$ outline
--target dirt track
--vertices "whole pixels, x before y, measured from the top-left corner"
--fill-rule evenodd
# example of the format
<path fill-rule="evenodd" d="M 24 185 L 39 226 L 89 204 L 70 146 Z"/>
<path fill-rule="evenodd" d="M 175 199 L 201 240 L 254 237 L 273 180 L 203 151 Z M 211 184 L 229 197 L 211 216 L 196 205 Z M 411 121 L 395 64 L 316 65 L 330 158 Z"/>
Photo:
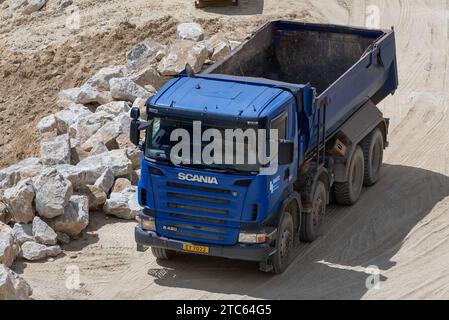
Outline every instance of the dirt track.
<path fill-rule="evenodd" d="M 182 13 L 178 19 L 201 18 L 207 26 L 208 20 L 213 19 L 208 30 L 220 29 L 241 35 L 266 19 L 260 13 L 272 16 L 295 14 L 308 20 L 345 24 L 363 25 L 368 4 L 380 6 L 381 26 L 387 28 L 394 25 L 397 35 L 398 56 L 400 72 L 400 88 L 395 96 L 387 98 L 381 106 L 386 116 L 391 118 L 392 130 L 381 181 L 376 186 L 365 190 L 359 203 L 352 208 L 330 207 L 322 237 L 312 244 L 302 245 L 296 259 L 286 273 L 275 277 L 257 272 L 256 264 L 213 258 L 183 255 L 172 261 L 163 263 L 156 262 L 150 253 L 136 253 L 133 237 L 134 222 L 125 223 L 110 219 L 106 221 L 101 213 L 94 214 L 86 237 L 65 247 L 66 256 L 49 263 L 17 263 L 15 268 L 34 288 L 34 298 L 135 298 L 139 299 L 216 298 L 275 298 L 363 299 L 382 298 L 449 298 L 449 138 L 448 134 L 449 120 L 447 112 L 449 105 L 449 4 L 446 0 L 372 1 L 349 1 L 325 0 L 293 1 L 259 0 L 243 1 L 240 10 L 253 16 L 242 15 L 235 9 L 210 9 L 206 12 L 192 10 L 190 5 L 177 0 L 173 6 L 167 6 L 167 1 L 161 1 L 161 8 L 145 14 L 138 10 L 141 20 L 157 18 L 158 14 Z M 67 265 L 77 265 L 80 271 L 82 287 L 80 291 L 68 291 L 65 286 Z M 381 271 L 380 290 L 368 290 L 364 284 L 368 276 L 365 268 L 372 265 L 378 266 Z M 230 22 L 246 27 L 244 32 L 231 30 Z M 129 8 L 143 1 L 128 1 Z"/>

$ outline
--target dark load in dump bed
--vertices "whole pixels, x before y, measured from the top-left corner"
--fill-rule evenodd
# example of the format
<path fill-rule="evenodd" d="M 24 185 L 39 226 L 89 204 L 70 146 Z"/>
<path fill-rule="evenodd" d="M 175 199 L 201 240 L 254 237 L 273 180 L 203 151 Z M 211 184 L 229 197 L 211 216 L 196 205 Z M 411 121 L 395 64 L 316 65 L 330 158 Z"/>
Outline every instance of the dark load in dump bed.
<path fill-rule="evenodd" d="M 248 77 L 257 77 L 294 84 L 311 84 L 316 90 L 316 105 L 326 104 L 326 137 L 332 136 L 359 108 L 370 100 L 375 104 L 394 92 L 398 85 L 394 30 L 372 30 L 342 26 L 280 21 L 274 21 L 267 24 L 253 34 L 251 38 L 223 61 L 213 65 L 206 70 L 206 74 L 221 74 Z"/>

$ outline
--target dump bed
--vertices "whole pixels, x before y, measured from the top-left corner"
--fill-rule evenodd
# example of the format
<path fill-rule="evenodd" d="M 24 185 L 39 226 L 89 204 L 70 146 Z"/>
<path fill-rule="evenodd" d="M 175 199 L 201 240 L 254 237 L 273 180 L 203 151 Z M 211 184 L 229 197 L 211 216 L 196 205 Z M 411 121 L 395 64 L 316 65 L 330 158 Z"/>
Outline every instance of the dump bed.
<path fill-rule="evenodd" d="M 268 23 L 252 35 L 252 37 L 225 59 L 209 67 L 205 72 L 211 74 L 223 74 L 248 77 L 258 77 L 295 84 L 309 84 L 316 89 L 316 99 L 313 103 L 315 107 L 326 105 L 326 134 L 328 138 L 365 103 L 370 100 L 376 104 L 395 91 L 398 85 L 394 30 L 372 30 L 342 26 L 283 21 L 274 21 Z M 311 117 L 315 114 L 311 104 L 304 101 L 303 106 Z"/>

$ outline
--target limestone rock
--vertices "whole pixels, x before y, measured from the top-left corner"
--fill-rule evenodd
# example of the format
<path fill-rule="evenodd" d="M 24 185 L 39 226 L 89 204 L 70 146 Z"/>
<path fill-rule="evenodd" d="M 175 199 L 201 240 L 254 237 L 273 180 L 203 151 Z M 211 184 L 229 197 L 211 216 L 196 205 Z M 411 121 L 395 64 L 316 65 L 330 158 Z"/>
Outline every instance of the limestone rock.
<path fill-rule="evenodd" d="M 91 210 L 95 210 L 101 208 L 105 203 L 107 199 L 107 195 L 105 191 L 101 188 L 99 186 L 91 185 L 87 185 L 77 190 L 77 193 L 84 195 L 88 197 L 89 209 Z"/>
<path fill-rule="evenodd" d="M 138 72 L 132 76 L 131 75 L 131 80 L 135 82 L 138 85 L 142 87 L 149 85 L 153 86 L 155 89 L 159 89 L 165 84 L 167 79 L 161 76 L 158 71 L 154 68 L 152 67 L 148 67 Z"/>
<path fill-rule="evenodd" d="M 34 241 L 33 232 L 33 226 L 30 222 L 29 224 L 16 223 L 12 229 L 15 239 L 16 237 L 17 244 L 21 246 L 23 244 L 28 241 Z"/>
<path fill-rule="evenodd" d="M 50 115 L 49 116 L 42 118 L 39 122 L 36 127 L 39 133 L 53 132 L 57 127 L 55 115 Z"/>
<path fill-rule="evenodd" d="M 28 300 L 32 294 L 32 290 L 28 283 L 22 278 L 13 271 L 4 265 L 0 264 L 0 300 Z"/>
<path fill-rule="evenodd" d="M 94 103 L 105 104 L 112 101 L 112 97 L 108 91 L 101 91 L 96 88 L 90 84 L 85 84 L 80 87 L 63 90 L 59 92 L 58 99 L 60 104 L 64 101 L 69 101 L 76 104 L 87 104 Z"/>
<path fill-rule="evenodd" d="M 114 176 L 114 175 L 110 169 L 106 169 L 102 174 L 97 180 L 94 185 L 100 188 L 107 194 L 108 194 L 114 184 L 115 177 Z"/>
<path fill-rule="evenodd" d="M 204 63 L 208 57 L 208 51 L 205 45 L 200 43 L 196 43 L 189 41 L 179 40 L 174 43 L 170 49 L 169 53 L 161 60 L 158 66 L 158 71 L 161 75 L 166 76 L 173 76 L 177 75 L 184 70 L 187 63 L 193 68 L 194 72 L 200 72 Z"/>
<path fill-rule="evenodd" d="M 100 91 L 110 91 L 109 80 L 113 78 L 123 77 L 125 73 L 125 66 L 114 66 L 112 67 L 106 67 L 101 69 L 91 78 L 86 82 L 87 85 Z"/>
<path fill-rule="evenodd" d="M 35 215 L 35 209 L 34 211 L 33 201 L 35 197 L 35 193 L 32 181 L 30 178 L 22 180 L 15 187 L 7 189 L 4 193 L 4 199 L 10 213 L 14 221 L 20 223 L 28 223 L 32 221 Z"/>
<path fill-rule="evenodd" d="M 55 231 L 45 222 L 40 218 L 38 217 L 33 218 L 32 231 L 35 241 L 41 244 L 49 245 L 53 245 L 57 244 L 57 235 Z"/>
<path fill-rule="evenodd" d="M 192 22 L 188 23 L 183 23 L 177 26 L 177 38 L 181 40 L 183 40 L 200 41 L 204 39 L 204 29 L 197 23 Z"/>
<path fill-rule="evenodd" d="M 109 92 L 110 91 L 100 91 L 96 88 L 88 84 L 84 84 L 80 89 L 79 95 L 78 96 L 75 103 L 84 104 L 97 103 L 101 104 L 105 104 L 110 102 L 114 100 Z"/>
<path fill-rule="evenodd" d="M 123 101 L 114 101 L 107 104 L 99 106 L 96 110 L 96 112 L 105 112 L 113 115 L 116 116 L 123 112 L 129 112 L 130 108 L 127 102 Z"/>
<path fill-rule="evenodd" d="M 131 174 L 131 181 L 132 185 L 136 186 L 137 184 L 138 186 L 138 183 L 141 177 L 141 170 L 139 169 L 137 170 L 133 170 L 133 172 Z"/>
<path fill-rule="evenodd" d="M 53 138 L 41 140 L 41 144 L 40 153 L 42 161 L 45 165 L 70 164 L 71 162 L 71 154 L 70 139 L 67 133 Z"/>
<path fill-rule="evenodd" d="M 54 230 L 58 232 L 62 232 L 68 235 L 73 237 L 78 235 L 88 226 L 89 222 L 89 202 L 87 196 L 75 195 L 70 198 L 68 206 L 64 209 L 64 214 L 53 221 L 53 226 Z"/>
<path fill-rule="evenodd" d="M 0 201 L 0 222 L 7 224 L 12 220 L 12 216 L 8 209 L 6 204 Z"/>
<path fill-rule="evenodd" d="M 56 167 L 59 172 L 67 179 L 70 181 L 75 188 L 88 184 L 92 184 L 98 179 L 101 174 L 97 166 L 83 165 L 80 166 L 79 163 L 76 165 L 61 165 Z"/>
<path fill-rule="evenodd" d="M 114 118 L 114 115 L 104 112 L 96 112 L 89 115 L 84 116 L 78 119 L 78 121 L 70 127 L 70 135 L 80 141 L 81 144 L 88 140 L 91 136 L 95 134 L 103 125 Z"/>
<path fill-rule="evenodd" d="M 93 141 L 91 144 L 87 145 L 83 145 L 83 147 L 79 146 L 74 148 L 72 147 L 71 153 L 72 159 L 71 163 L 75 165 L 86 158 L 87 158 L 94 155 L 98 155 L 109 151 L 105 144 L 103 142 L 99 141 Z"/>
<path fill-rule="evenodd" d="M 135 148 L 135 145 L 131 143 L 130 139 L 129 138 L 129 133 L 124 132 L 116 138 L 117 143 L 119 147 L 119 149 L 126 149 Z"/>
<path fill-rule="evenodd" d="M 109 168 L 116 177 L 126 176 L 130 174 L 132 167 L 132 163 L 128 158 L 125 150 L 113 150 L 106 153 L 95 156 L 90 157 L 83 160 L 76 167 L 83 167 L 83 166 L 97 169 L 97 176 L 93 182 L 88 184 L 94 184 L 96 180 L 101 176 L 105 169 Z"/>
<path fill-rule="evenodd" d="M 105 170 L 109 169 L 115 177 L 126 176 L 130 174 L 132 167 L 132 163 L 128 158 L 125 150 L 113 150 L 99 155 L 90 156 L 80 161 L 76 166 L 70 165 L 60 165 L 56 167 L 61 174 L 72 183 L 75 188 L 81 187 L 87 185 L 93 185 L 101 177 Z"/>
<path fill-rule="evenodd" d="M 115 216 L 119 218 L 124 219 L 131 220 L 135 218 L 141 208 L 138 204 L 137 199 L 137 195 L 133 189 L 127 189 L 120 193 L 111 193 L 110 198 L 106 202 L 104 206 L 104 210 L 106 214 Z"/>
<path fill-rule="evenodd" d="M 145 84 L 144 89 L 149 92 L 151 96 L 156 94 L 157 92 L 157 90 L 150 84 L 147 85 L 146 86 Z"/>
<path fill-rule="evenodd" d="M 16 242 L 13 231 L 9 226 L 0 222 L 0 264 L 3 264 L 9 267 L 12 265 L 19 252 L 19 248 Z"/>
<path fill-rule="evenodd" d="M 146 100 L 150 97 L 150 93 L 142 87 L 133 82 L 131 78 L 127 77 L 123 77 L 119 78 L 114 78 L 110 80 L 109 85 L 110 83 L 112 97 L 117 100 L 123 100 L 133 102 L 137 98 L 141 98 Z"/>
<path fill-rule="evenodd" d="M 61 232 L 57 232 L 57 239 L 58 243 L 63 244 L 69 244 L 71 239 L 70 240 L 70 236 L 66 234 Z"/>
<path fill-rule="evenodd" d="M 58 134 L 69 133 L 69 128 L 73 126 L 77 123 L 80 118 L 87 116 L 92 115 L 92 112 L 87 108 L 80 104 L 71 103 L 69 107 L 56 113 L 55 116 L 56 123 Z"/>
<path fill-rule="evenodd" d="M 150 63 L 154 60 L 159 51 L 164 48 L 162 45 L 155 41 L 150 39 L 146 39 L 133 47 L 127 54 L 128 66 L 132 69 L 136 69 L 143 65 Z"/>
<path fill-rule="evenodd" d="M 52 246 L 48 246 L 32 241 L 28 241 L 23 244 L 21 248 L 22 248 L 22 257 L 27 260 L 32 261 L 40 260 L 49 257 L 54 257 L 58 255 L 62 252 L 60 246 L 56 245 Z"/>
<path fill-rule="evenodd" d="M 133 169 L 138 169 L 141 167 L 141 163 L 142 151 L 136 148 L 128 148 L 130 149 L 126 149 L 126 153 L 129 159 L 131 160 Z"/>
<path fill-rule="evenodd" d="M 79 87 L 74 87 L 76 88 L 64 89 L 66 90 L 61 90 L 58 95 L 58 100 L 61 101 L 69 101 L 73 103 L 76 103 L 77 100 L 81 90 Z"/>
<path fill-rule="evenodd" d="M 112 193 L 119 193 L 131 187 L 131 181 L 125 178 L 118 178 L 115 182 L 114 187 L 113 185 Z"/>
<path fill-rule="evenodd" d="M 22 161 L 17 164 L 0 170 L 0 190 L 3 189 L 10 188 L 16 185 L 23 179 L 33 177 L 39 174 L 42 170 L 43 166 L 39 158 L 29 158 Z"/>
<path fill-rule="evenodd" d="M 73 192 L 72 183 L 56 170 L 49 168 L 44 171 L 35 181 L 36 196 L 35 203 L 38 214 L 42 217 L 50 219 L 61 215 L 64 213 L 64 209 L 68 204 L 70 198 Z"/>
<path fill-rule="evenodd" d="M 217 43 L 214 44 L 214 52 L 211 57 L 212 60 L 216 62 L 217 61 L 221 61 L 231 53 L 231 49 L 230 45 L 228 41 L 224 39 L 218 40 L 220 39 L 217 39 Z"/>
<path fill-rule="evenodd" d="M 110 121 L 105 124 L 93 135 L 81 146 L 85 150 L 89 150 L 99 143 L 104 144 L 108 150 L 118 149 L 119 147 L 115 139 L 121 134 L 123 133 L 123 129 L 121 123 L 117 121 Z"/>

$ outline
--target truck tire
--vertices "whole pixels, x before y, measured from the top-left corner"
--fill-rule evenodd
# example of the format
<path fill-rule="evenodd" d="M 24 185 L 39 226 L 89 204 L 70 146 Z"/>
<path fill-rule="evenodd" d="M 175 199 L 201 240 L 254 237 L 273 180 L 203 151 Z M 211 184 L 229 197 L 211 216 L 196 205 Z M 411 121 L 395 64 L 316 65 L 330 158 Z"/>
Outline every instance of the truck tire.
<path fill-rule="evenodd" d="M 384 141 L 383 135 L 381 131 L 377 128 L 367 137 L 362 141 L 361 146 L 363 150 L 364 158 L 364 186 L 372 186 L 378 181 L 383 161 Z"/>
<path fill-rule="evenodd" d="M 159 260 L 168 260 L 172 258 L 174 256 L 175 252 L 175 251 L 167 249 L 155 247 L 151 247 L 152 254 Z"/>
<path fill-rule="evenodd" d="M 313 242 L 320 234 L 321 229 L 323 224 L 324 217 L 326 209 L 327 198 L 325 185 L 322 181 L 318 181 L 316 186 L 312 200 L 312 211 L 308 213 L 304 213 L 302 216 L 302 220 L 300 232 L 300 239 L 305 242 Z"/>
<path fill-rule="evenodd" d="M 339 204 L 348 206 L 356 203 L 360 196 L 363 185 L 364 177 L 364 155 L 361 147 L 357 146 L 355 151 L 351 159 L 348 177 L 348 181 L 343 183 L 334 183 L 334 193 L 336 202 Z"/>
<path fill-rule="evenodd" d="M 293 248 L 294 240 L 294 225 L 292 216 L 289 212 L 285 211 L 282 215 L 277 233 L 276 244 L 276 251 L 274 254 L 272 259 L 273 271 L 275 274 L 279 274 L 285 271 L 290 262 L 291 253 Z"/>

